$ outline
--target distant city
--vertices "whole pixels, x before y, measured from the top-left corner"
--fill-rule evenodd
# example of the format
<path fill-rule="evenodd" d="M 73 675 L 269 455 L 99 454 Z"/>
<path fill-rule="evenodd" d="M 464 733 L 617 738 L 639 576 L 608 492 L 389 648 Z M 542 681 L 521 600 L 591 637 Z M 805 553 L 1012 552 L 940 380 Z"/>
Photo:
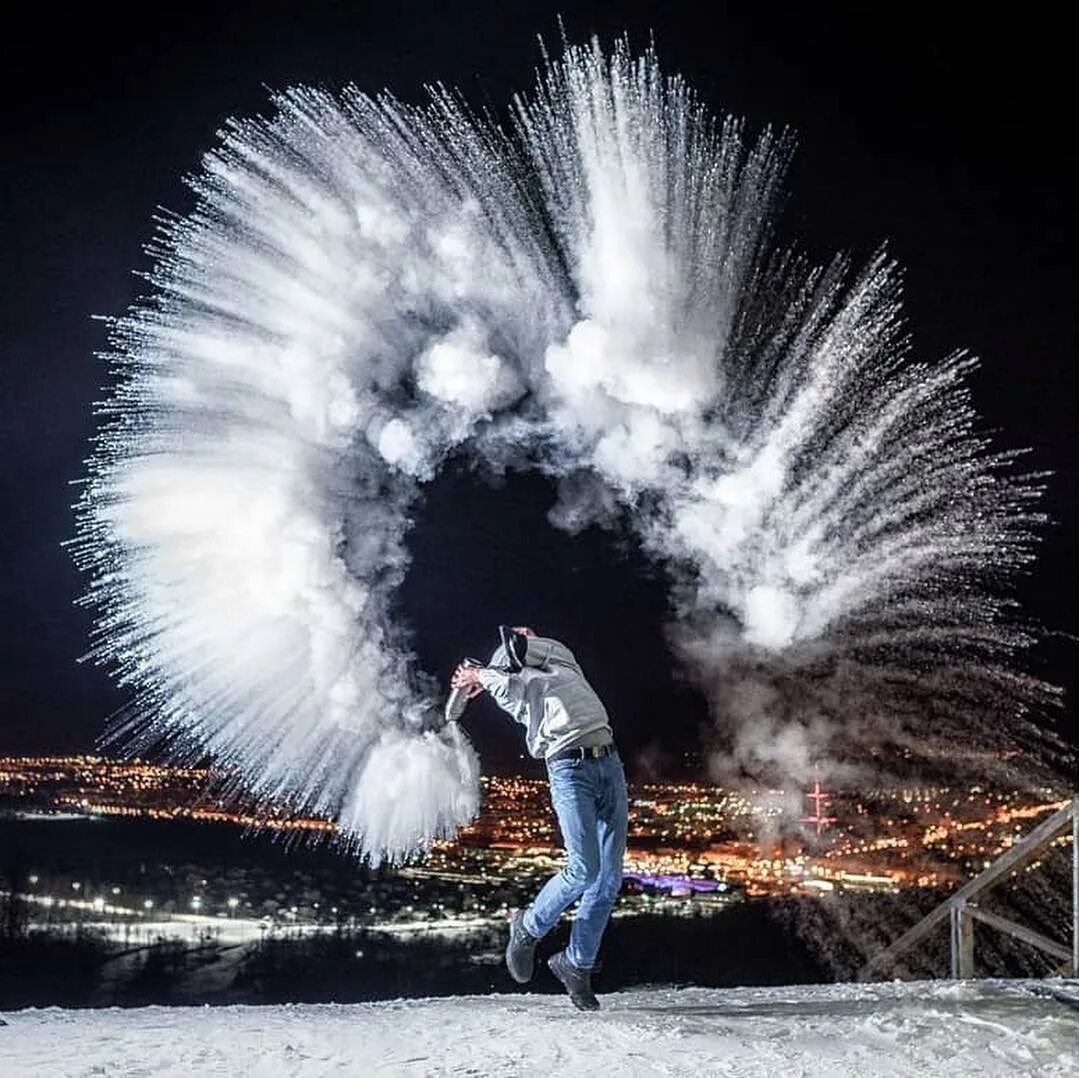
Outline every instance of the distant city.
<path fill-rule="evenodd" d="M 663 913 L 703 917 L 744 899 L 851 891 L 889 892 L 951 884 L 975 873 L 1065 800 L 1063 792 L 914 787 L 831 793 L 817 782 L 804 791 L 733 791 L 702 783 L 631 783 L 628 845 L 618 917 Z M 440 842 L 406 865 L 368 869 L 347 856 L 327 859 L 328 868 L 283 874 L 252 866 L 210 874 L 198 864 L 157 863 L 112 869 L 113 878 L 79 879 L 80 873 L 32 856 L 18 868 L 20 879 L 0 882 L 24 895 L 38 924 L 104 923 L 127 937 L 182 932 L 248 939 L 278 932 L 324 931 L 342 926 L 405 932 L 489 927 L 562 863 L 558 834 L 545 782 L 522 777 L 484 778 L 481 813 L 453 842 Z M 224 776 L 208 770 L 76 755 L 72 757 L 0 758 L 0 814 L 11 820 L 127 819 L 196 821 L 275 832 L 292 841 L 333 843 L 336 828 L 330 820 L 293 815 L 284 807 L 235 804 L 221 796 Z"/>

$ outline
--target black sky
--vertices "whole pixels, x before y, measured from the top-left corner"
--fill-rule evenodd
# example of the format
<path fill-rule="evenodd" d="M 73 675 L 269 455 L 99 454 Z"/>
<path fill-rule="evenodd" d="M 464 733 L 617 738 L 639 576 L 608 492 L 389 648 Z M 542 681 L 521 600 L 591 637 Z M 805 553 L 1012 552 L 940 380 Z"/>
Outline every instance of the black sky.
<path fill-rule="evenodd" d="M 0 368 L 0 665 L 0 752 L 86 750 L 123 697 L 98 670 L 75 664 L 88 640 L 89 616 L 71 605 L 83 585 L 60 544 L 73 533 L 70 505 L 93 428 L 91 405 L 104 381 L 104 328 L 91 316 L 120 312 L 136 298 L 156 206 L 184 211 L 191 201 L 183 183 L 227 116 L 266 110 L 267 90 L 303 81 L 335 89 L 349 82 L 416 100 L 425 81 L 458 85 L 473 102 L 501 110 L 512 92 L 528 89 L 539 57 L 538 34 L 555 44 L 560 12 L 570 39 L 627 32 L 641 46 L 653 31 L 663 66 L 683 73 L 714 108 L 796 130 L 800 143 L 780 232 L 822 259 L 841 248 L 864 258 L 884 241 L 906 269 L 906 295 L 917 352 L 927 359 L 968 347 L 985 362 L 974 383 L 977 405 L 1002 446 L 1032 446 L 1031 467 L 1055 471 L 1046 505 L 1057 522 L 1021 595 L 1029 613 L 1059 631 L 1079 630 L 1069 589 L 1076 529 L 1074 180 L 1070 37 L 1059 22 L 987 22 L 986 7 L 944 15 L 897 7 L 845 16 L 754 6 L 679 4 L 310 4 L 139 7 L 135 16 L 89 6 L 80 14 L 40 7 L 6 28 L 2 222 L 5 273 Z M 416 564 L 401 598 L 423 660 L 442 675 L 460 652 L 485 649 L 497 620 L 530 620 L 574 642 L 617 717 L 622 743 L 632 752 L 655 740 L 669 753 L 689 745 L 701 708 L 673 683 L 661 636 L 663 583 L 637 558 L 596 533 L 574 542 L 543 525 L 551 491 L 534 476 L 493 491 L 452 470 L 436 483 L 415 532 Z M 1074 687 L 1075 646 L 1055 638 L 1037 654 L 1038 672 Z M 480 747 L 496 756 L 516 749 L 509 731 L 476 718 Z"/>

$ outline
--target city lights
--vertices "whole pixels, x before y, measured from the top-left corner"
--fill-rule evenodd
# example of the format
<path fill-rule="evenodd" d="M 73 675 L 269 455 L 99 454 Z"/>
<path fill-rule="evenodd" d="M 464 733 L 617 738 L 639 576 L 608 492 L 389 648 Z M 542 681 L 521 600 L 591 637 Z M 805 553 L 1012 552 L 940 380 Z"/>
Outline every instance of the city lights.
<path fill-rule="evenodd" d="M 819 782 L 805 791 L 736 790 L 695 782 L 631 783 L 624 893 L 615 915 L 662 912 L 705 916 L 746 898 L 779 895 L 818 896 L 839 891 L 896 891 L 954 884 L 974 874 L 1064 801 L 1063 792 L 915 786 L 897 789 L 823 790 Z M 191 865 L 150 876 L 80 879 L 38 864 L 26 879 L 38 906 L 72 918 L 79 909 L 100 918 L 164 921 L 182 913 L 194 926 L 224 923 L 264 934 L 285 925 L 292 931 L 322 924 L 332 927 L 494 922 L 564 863 L 561 843 L 545 780 L 515 776 L 484 778 L 481 814 L 452 841 L 437 841 L 424 856 L 356 885 L 357 864 L 340 858 L 342 878 L 331 885 L 298 871 L 285 883 L 266 875 L 232 872 L 218 880 L 205 866 Z M 209 771 L 89 757 L 0 759 L 0 808 L 37 819 L 83 817 L 203 822 L 333 836 L 333 822 L 293 814 L 287 806 L 262 804 L 226 809 L 211 794 L 223 777 Z M 798 810 L 807 797 L 814 811 L 806 817 Z"/>

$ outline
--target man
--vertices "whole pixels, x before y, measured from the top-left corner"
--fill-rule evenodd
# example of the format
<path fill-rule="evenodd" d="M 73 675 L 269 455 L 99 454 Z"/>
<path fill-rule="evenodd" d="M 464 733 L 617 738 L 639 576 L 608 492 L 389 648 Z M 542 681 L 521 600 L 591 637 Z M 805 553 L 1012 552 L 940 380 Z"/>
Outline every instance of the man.
<path fill-rule="evenodd" d="M 548 959 L 548 965 L 579 1009 L 594 1010 L 600 1006 L 591 988 L 591 974 L 605 928 L 621 887 L 628 812 L 624 769 L 615 748 L 608 714 L 570 650 L 559 641 L 537 636 L 530 627 L 500 628 L 502 642 L 486 667 L 463 664 L 454 673 L 452 687 L 467 689 L 470 698 L 486 690 L 500 706 L 525 727 L 528 750 L 533 757 L 546 761 L 552 802 L 560 827 L 567 856 L 566 866 L 546 883 L 528 909 L 513 912 L 505 961 L 513 979 L 526 984 L 533 974 L 535 946 L 555 925 L 566 908 L 580 900 L 567 948 Z"/>

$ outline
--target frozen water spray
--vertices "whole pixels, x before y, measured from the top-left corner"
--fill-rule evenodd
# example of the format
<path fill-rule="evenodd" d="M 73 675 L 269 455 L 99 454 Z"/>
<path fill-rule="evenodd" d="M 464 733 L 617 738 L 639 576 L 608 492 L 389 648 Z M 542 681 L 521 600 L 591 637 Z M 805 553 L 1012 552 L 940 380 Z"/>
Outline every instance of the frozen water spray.
<path fill-rule="evenodd" d="M 765 781 L 804 778 L 842 744 L 848 761 L 886 744 L 915 758 L 942 744 L 1024 736 L 1029 713 L 1054 699 L 1053 688 L 1021 672 L 1014 657 L 1033 641 L 1000 586 L 1032 558 L 1039 480 L 1015 473 L 1015 454 L 994 452 L 978 432 L 965 379 L 974 362 L 961 354 L 929 365 L 908 356 L 895 269 L 883 255 L 856 271 L 840 259 L 820 269 L 776 244 L 771 228 L 792 143 L 769 129 L 751 140 L 736 120 L 716 121 L 680 79 L 663 77 L 653 56 L 591 45 L 550 63 L 504 125 L 473 115 L 454 94 L 435 88 L 419 107 L 349 89 L 338 97 L 303 87 L 275 96 L 272 118 L 231 121 L 192 183 L 197 208 L 160 226 L 150 295 L 111 326 L 116 387 L 104 405 L 74 543 L 98 617 L 92 654 L 136 692 L 114 734 L 135 751 L 162 745 L 178 760 L 210 753 L 251 793 L 331 815 L 368 858 L 402 858 L 468 821 L 477 810 L 478 760 L 456 724 L 440 725 L 435 694 L 394 617 L 394 593 L 406 569 L 410 513 L 447 454 L 464 447 L 500 468 L 531 465 L 562 481 L 552 523 L 573 530 L 617 516 L 671 573 L 673 650 L 714 705 L 726 769 Z"/>

